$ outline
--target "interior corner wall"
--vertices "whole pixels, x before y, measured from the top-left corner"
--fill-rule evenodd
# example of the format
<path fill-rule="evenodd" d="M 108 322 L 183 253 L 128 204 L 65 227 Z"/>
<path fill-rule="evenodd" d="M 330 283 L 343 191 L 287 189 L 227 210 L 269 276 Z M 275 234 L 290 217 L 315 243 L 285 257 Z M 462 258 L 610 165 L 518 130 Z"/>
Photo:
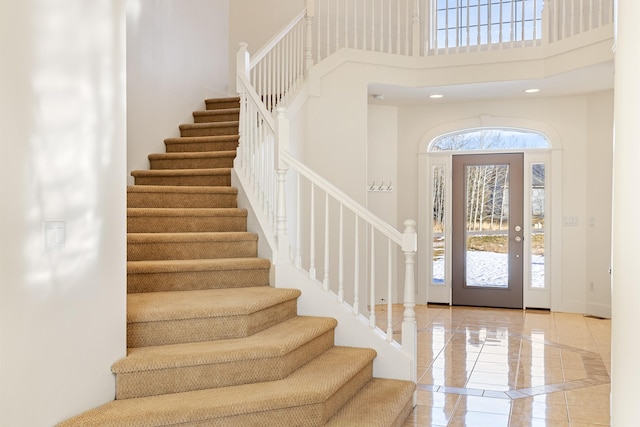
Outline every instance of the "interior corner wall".
<path fill-rule="evenodd" d="M 574 226 L 562 226 L 557 232 L 562 233 L 562 282 L 558 287 L 551 308 L 558 311 L 581 312 L 585 310 L 585 293 L 587 286 L 587 264 L 590 258 L 598 256 L 603 250 L 589 247 L 588 240 L 589 209 L 594 208 L 589 202 L 590 165 L 588 161 L 589 153 L 598 137 L 588 137 L 590 130 L 598 128 L 601 135 L 611 131 L 611 118 L 606 114 L 589 113 L 590 101 L 598 102 L 598 97 L 575 96 L 570 97 L 521 99 L 463 103 L 442 103 L 419 106 L 405 106 L 399 108 L 398 129 L 399 152 L 398 187 L 398 218 L 416 218 L 418 211 L 417 155 L 422 137 L 429 131 L 445 124 L 486 115 L 522 118 L 547 124 L 557 131 L 561 141 L 550 141 L 557 146 L 561 146 L 563 154 L 562 177 L 562 205 L 551 209 L 561 209 L 562 217 L 577 217 L 578 223 Z M 604 168 L 601 173 L 602 177 L 610 175 L 611 171 Z M 610 111 L 605 104 L 599 112 Z M 595 149 L 593 159 L 598 156 L 599 149 Z M 605 216 L 593 213 L 606 222 Z M 597 241 L 606 240 L 603 234 Z M 426 231 L 418 230 L 419 236 Z"/>
<path fill-rule="evenodd" d="M 231 0 L 229 7 L 229 51 L 228 70 L 229 76 L 232 76 L 230 83 L 231 90 L 235 92 L 236 54 L 241 42 L 247 43 L 249 53 L 254 54 L 282 29 L 294 19 L 305 8 L 306 0 Z"/>
<path fill-rule="evenodd" d="M 149 168 L 147 154 L 165 152 L 164 138 L 179 136 L 179 124 L 193 122 L 192 111 L 204 109 L 204 99 L 214 97 L 224 97 L 230 95 L 228 68 L 229 24 L 229 0 L 128 0 L 127 15 L 127 101 L 128 171 Z"/>
<path fill-rule="evenodd" d="M 116 383 L 109 367 L 126 353 L 126 159 L 125 0 L 0 1 L 0 125 L 3 135 L 0 143 L 4 154 L 0 160 L 0 343 L 0 425 L 27 427 L 51 426 L 69 417 L 113 399 Z M 46 230 L 45 221 L 64 225 L 64 231 Z"/>
<path fill-rule="evenodd" d="M 587 226 L 587 261 L 586 314 L 607 318 L 611 318 L 611 276 L 609 272 L 611 265 L 612 196 L 613 156 L 613 91 L 593 93 L 587 97 L 587 135 L 588 141 L 587 164 L 587 212 L 586 216 Z"/>

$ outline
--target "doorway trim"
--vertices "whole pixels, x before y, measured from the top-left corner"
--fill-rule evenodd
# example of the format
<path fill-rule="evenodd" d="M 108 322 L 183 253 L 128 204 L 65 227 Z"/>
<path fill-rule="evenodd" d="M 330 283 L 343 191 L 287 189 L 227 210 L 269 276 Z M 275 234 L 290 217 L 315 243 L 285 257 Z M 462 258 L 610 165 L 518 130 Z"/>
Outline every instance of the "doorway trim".
<path fill-rule="evenodd" d="M 418 226 L 419 234 L 417 268 L 417 289 L 416 302 L 421 303 L 438 303 L 451 304 L 451 244 L 445 246 L 445 284 L 432 284 L 432 249 L 433 233 L 430 221 L 432 200 L 431 187 L 432 171 L 435 166 L 444 166 L 447 183 L 444 191 L 447 202 L 445 224 L 446 233 L 445 240 L 451 241 L 451 187 L 452 155 L 470 153 L 476 154 L 519 151 L 524 153 L 524 163 L 525 171 L 530 170 L 533 163 L 545 163 L 548 193 L 547 200 L 546 217 L 549 224 L 545 225 L 547 244 L 545 280 L 546 285 L 544 290 L 532 289 L 529 281 L 525 282 L 523 301 L 523 308 L 546 308 L 563 307 L 561 286 L 562 270 L 561 256 L 562 252 L 562 145 L 558 133 L 550 126 L 544 123 L 520 118 L 483 115 L 478 117 L 443 124 L 426 131 L 421 140 L 418 153 Z M 429 151 L 431 143 L 439 137 L 447 134 L 488 128 L 495 129 L 533 131 L 545 135 L 550 145 L 550 149 L 482 151 Z M 525 235 L 530 235 L 530 200 L 525 196 Z M 525 262 L 524 271 L 526 279 L 530 277 L 529 265 Z M 525 173 L 525 189 L 530 187 L 530 177 Z M 525 259 L 530 259 L 530 250 L 527 246 L 524 253 Z"/>

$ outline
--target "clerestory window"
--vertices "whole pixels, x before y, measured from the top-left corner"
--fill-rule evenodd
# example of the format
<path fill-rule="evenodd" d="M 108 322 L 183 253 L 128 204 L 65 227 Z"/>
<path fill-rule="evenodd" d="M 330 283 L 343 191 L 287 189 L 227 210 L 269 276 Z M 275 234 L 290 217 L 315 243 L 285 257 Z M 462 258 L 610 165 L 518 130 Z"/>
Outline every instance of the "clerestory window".
<path fill-rule="evenodd" d="M 479 129 L 475 130 L 466 130 L 461 132 L 444 135 L 434 140 L 431 144 L 429 150 L 432 151 L 469 151 L 486 150 L 488 151 L 518 149 L 543 149 L 550 148 L 549 142 L 545 136 L 536 132 L 513 129 Z"/>
<path fill-rule="evenodd" d="M 542 39 L 542 18 L 543 0 L 432 0 L 433 15 L 432 16 L 434 32 L 431 41 L 431 48 L 449 48 L 488 45 L 498 43 L 509 43 L 536 40 Z"/>

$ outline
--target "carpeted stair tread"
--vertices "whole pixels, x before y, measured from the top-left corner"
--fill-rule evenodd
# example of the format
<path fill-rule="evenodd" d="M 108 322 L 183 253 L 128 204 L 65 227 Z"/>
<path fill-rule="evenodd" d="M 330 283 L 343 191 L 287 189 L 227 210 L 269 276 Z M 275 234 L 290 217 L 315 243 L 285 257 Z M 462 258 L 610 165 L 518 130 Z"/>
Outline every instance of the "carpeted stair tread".
<path fill-rule="evenodd" d="M 178 208 L 127 208 L 127 233 L 180 232 L 241 232 L 246 231 L 247 210 L 239 208 L 188 208 L 184 209 Z"/>
<path fill-rule="evenodd" d="M 222 288 L 232 288 L 258 286 L 268 286 L 271 264 L 268 259 L 254 257 L 242 258 L 197 259 L 175 260 L 129 261 L 127 265 L 127 287 L 129 293 L 163 291 L 177 291 Z"/>
<path fill-rule="evenodd" d="M 151 170 L 184 169 L 224 168 L 229 168 L 233 167 L 233 163 L 236 156 L 236 150 L 223 150 L 221 151 L 187 152 L 165 153 L 150 154 L 148 157 L 150 164 Z"/>
<path fill-rule="evenodd" d="M 239 107 L 240 103 L 240 97 L 226 97 L 224 98 L 211 98 L 205 99 L 205 106 L 206 110 L 211 110 L 231 108 L 235 108 Z"/>
<path fill-rule="evenodd" d="M 111 368 L 114 373 L 132 372 L 165 369 L 180 366 L 191 366 L 203 364 L 232 362 L 240 360 L 251 360 L 276 357 L 284 355 L 301 345 L 336 327 L 338 322 L 332 318 L 303 316 L 298 316 L 248 337 L 214 341 L 128 349 L 127 357 L 116 362 Z"/>
<path fill-rule="evenodd" d="M 127 187 L 127 206 L 131 208 L 158 208 L 162 207 L 169 208 L 233 208 L 237 207 L 237 196 L 238 192 L 237 188 L 228 186 L 179 186 L 157 185 L 133 185 Z"/>
<path fill-rule="evenodd" d="M 239 107 L 235 108 L 221 108 L 213 110 L 209 110 L 197 111 L 193 112 L 194 122 L 198 123 L 220 121 L 230 121 L 239 120 L 240 108 Z"/>
<path fill-rule="evenodd" d="M 280 380 L 329 349 L 334 346 L 334 329 L 337 323 L 334 319 L 315 317 L 294 317 L 250 336 L 242 338 L 128 349 L 128 355 L 114 364 L 111 369 L 116 375 L 116 399 L 125 399 L 259 382 Z"/>
<path fill-rule="evenodd" d="M 248 232 L 200 232 L 198 233 L 131 233 L 127 235 L 127 243 L 169 243 L 210 242 L 215 241 L 226 242 L 249 241 L 257 241 L 258 237 L 257 234 Z"/>
<path fill-rule="evenodd" d="M 258 237 L 255 233 L 241 232 L 187 232 L 183 233 L 127 233 L 127 261 L 133 261 L 154 260 L 224 258 L 237 258 L 257 256 L 257 243 Z"/>
<path fill-rule="evenodd" d="M 297 299 L 301 292 L 294 289 L 276 289 L 265 286 L 232 289 L 215 289 L 184 291 L 129 293 L 127 299 L 128 304 L 127 317 L 127 348 L 143 347 L 246 337 L 297 316 Z"/>
<path fill-rule="evenodd" d="M 127 322 L 153 322 L 167 320 L 193 319 L 201 317 L 211 317 L 238 316 L 252 313 L 277 304 L 295 299 L 300 296 L 300 291 L 296 289 L 273 288 L 266 286 L 257 286 L 255 287 L 235 289 L 231 291 L 224 289 L 211 289 L 195 291 L 173 292 L 155 292 L 128 294 L 127 299 Z"/>
<path fill-rule="evenodd" d="M 401 427 L 413 408 L 413 395 L 416 387 L 413 382 L 387 379 L 372 378 L 363 388 L 332 417 L 326 425 L 328 427 Z"/>
<path fill-rule="evenodd" d="M 234 150 L 238 147 L 239 141 L 239 136 L 235 134 L 233 135 L 201 136 L 194 136 L 188 137 L 184 136 L 180 137 L 168 138 L 164 140 L 165 148 L 167 153 L 180 152 L 198 152 L 221 151 Z"/>
<path fill-rule="evenodd" d="M 231 173 L 231 168 L 203 168 L 201 169 L 188 169 L 166 170 L 137 170 L 131 171 L 131 175 L 135 177 L 141 177 L 145 176 L 154 177 L 189 176 L 200 175 L 204 176 L 219 175 L 227 175 Z"/>
<path fill-rule="evenodd" d="M 222 122 L 192 123 L 178 125 L 181 137 L 200 136 L 209 136 L 230 135 L 237 134 L 239 125 L 239 121 L 226 121 Z"/>
<path fill-rule="evenodd" d="M 279 426 L 290 425 L 321 426 L 370 379 L 372 362 L 376 352 L 368 349 L 333 347 L 282 380 L 233 386 L 228 387 L 113 401 L 61 423 L 60 427 L 96 425 L 107 427 L 137 427 L 187 425 L 246 426 Z"/>
<path fill-rule="evenodd" d="M 187 271 L 212 271 L 234 270 L 267 269 L 271 267 L 271 263 L 268 259 L 251 257 L 249 258 L 231 258 L 209 259 L 168 260 L 152 261 L 131 261 L 127 263 L 127 273 L 132 274 L 155 273 L 167 273 Z"/>
<path fill-rule="evenodd" d="M 243 208 L 168 208 L 127 208 L 127 216 L 136 217 L 182 217 L 186 216 L 193 217 L 227 217 L 232 216 L 243 217 L 247 217 L 247 210 Z"/>

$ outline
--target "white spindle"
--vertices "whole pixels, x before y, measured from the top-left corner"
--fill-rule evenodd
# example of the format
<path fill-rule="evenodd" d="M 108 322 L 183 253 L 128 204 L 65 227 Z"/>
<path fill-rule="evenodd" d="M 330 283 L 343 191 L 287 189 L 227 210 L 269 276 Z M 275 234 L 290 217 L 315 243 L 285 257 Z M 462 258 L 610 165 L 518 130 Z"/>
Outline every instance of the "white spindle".
<path fill-rule="evenodd" d="M 339 229 L 338 236 L 339 234 L 338 255 L 338 300 L 341 304 L 344 300 L 344 224 L 343 205 L 344 204 L 340 203 L 339 210 Z"/>
<path fill-rule="evenodd" d="M 359 0 L 354 0 L 353 3 L 353 45 L 354 49 L 358 49 L 358 33 L 359 29 L 358 20 L 358 10 L 357 6 Z"/>
<path fill-rule="evenodd" d="M 396 0 L 396 32 L 395 49 L 395 53 L 400 54 L 402 53 L 401 44 L 401 0 Z M 414 42 L 415 44 L 415 39 Z"/>
<path fill-rule="evenodd" d="M 370 247 L 370 307 L 371 305 L 370 314 L 370 327 L 375 329 L 376 325 L 376 294 L 375 289 L 376 285 L 375 280 L 375 270 L 376 266 L 375 261 L 375 230 L 372 224 L 370 227 L 370 234 L 371 238 Z"/>
<path fill-rule="evenodd" d="M 330 10 L 330 3 L 329 1 L 325 1 L 326 5 L 326 38 L 325 53 L 325 57 L 327 57 L 331 54 L 330 49 L 330 22 L 331 24 L 330 15 L 331 17 Z"/>
<path fill-rule="evenodd" d="M 363 9 L 362 22 L 362 49 L 365 50 L 367 49 L 367 1 L 369 0 L 363 0 L 363 4 L 362 11 Z"/>
<path fill-rule="evenodd" d="M 380 0 L 380 5 L 379 3 L 380 8 L 379 27 L 379 33 L 380 31 L 379 38 L 379 50 L 380 52 L 384 52 L 384 15 L 385 17 L 384 10 L 384 5 L 383 0 Z"/>
<path fill-rule="evenodd" d="M 387 250 L 388 254 L 387 261 L 387 337 L 386 335 L 387 341 L 391 342 L 393 339 L 393 324 L 392 301 L 392 277 L 393 279 L 392 270 L 392 243 L 391 239 L 388 239 L 388 246 Z"/>
<path fill-rule="evenodd" d="M 466 46 L 468 50 L 470 47 L 470 41 L 471 37 L 470 32 L 471 32 L 470 19 L 471 21 L 470 9 L 471 9 L 467 3 L 466 14 Z"/>
<path fill-rule="evenodd" d="M 316 280 L 315 255 L 315 194 L 315 186 L 311 181 L 310 185 L 310 236 L 309 275 L 312 280 Z"/>
<path fill-rule="evenodd" d="M 348 48 L 349 46 L 348 34 L 349 28 L 349 22 L 350 22 L 348 10 L 348 6 L 349 2 L 345 0 L 344 3 L 344 14 L 343 19 L 345 24 L 344 27 L 344 46 Z"/>
<path fill-rule="evenodd" d="M 392 37 L 393 37 L 392 32 L 392 0 L 388 0 L 387 26 L 387 47 L 386 52 L 391 53 L 395 53 L 393 52 Z"/>
<path fill-rule="evenodd" d="M 321 39 L 322 41 L 321 35 L 322 19 L 323 17 L 321 7 L 321 2 L 318 6 L 318 19 L 316 23 L 316 63 L 320 62 L 321 60 Z"/>
<path fill-rule="evenodd" d="M 538 39 L 537 32 L 537 4 L 539 0 L 534 0 L 533 3 L 533 39 L 534 41 Z"/>
<path fill-rule="evenodd" d="M 376 42 L 375 9 L 375 0 L 373 0 L 371 6 L 371 17 L 370 28 L 371 34 L 370 32 L 371 46 L 371 51 L 375 51 L 376 46 Z"/>
<path fill-rule="evenodd" d="M 339 37 L 340 25 L 339 0 L 335 0 L 335 41 L 334 45 L 335 47 L 334 52 L 337 52 L 340 48 Z"/>
<path fill-rule="evenodd" d="M 405 20 L 404 43 L 404 54 L 409 56 L 409 46 L 412 42 L 411 49 L 411 53 L 414 57 L 420 55 L 420 5 L 418 4 L 419 0 L 407 0 L 405 3 L 405 8 L 404 12 Z M 409 17 L 409 10 L 411 10 L 411 20 Z M 409 27 L 411 24 L 411 33 L 409 33 Z M 425 49 L 427 49 L 428 43 L 425 43 Z M 408 6 L 413 3 L 413 7 Z M 412 40 L 409 40 L 410 36 Z"/>
<path fill-rule="evenodd" d="M 297 268 L 302 268 L 301 255 L 301 249 L 302 243 L 301 235 L 302 231 L 301 218 L 301 184 L 302 176 L 298 173 L 297 177 L 296 186 L 296 246 L 296 253 L 294 263 Z"/>
<path fill-rule="evenodd" d="M 357 215 L 355 215 L 355 229 L 354 236 L 355 234 L 354 245 L 355 246 L 354 253 L 354 293 L 353 310 L 353 314 L 358 315 L 359 313 L 359 267 L 360 262 L 359 257 L 359 232 L 358 227 L 359 219 Z"/>
<path fill-rule="evenodd" d="M 477 0 L 477 8 L 478 12 L 477 21 L 477 46 L 481 46 L 482 43 L 481 38 L 481 23 L 480 4 L 480 0 Z"/>
<path fill-rule="evenodd" d="M 329 229 L 330 224 L 329 219 L 329 194 L 325 192 L 325 211 L 324 234 L 324 264 L 323 285 L 323 289 L 328 292 L 329 288 L 330 282 L 329 275 L 330 264 L 329 260 L 330 252 Z"/>
<path fill-rule="evenodd" d="M 526 14 L 526 8 L 523 2 L 522 6 L 521 15 L 521 39 L 523 43 L 523 47 L 526 39 L 526 30 L 525 32 L 526 22 L 525 18 Z"/>

